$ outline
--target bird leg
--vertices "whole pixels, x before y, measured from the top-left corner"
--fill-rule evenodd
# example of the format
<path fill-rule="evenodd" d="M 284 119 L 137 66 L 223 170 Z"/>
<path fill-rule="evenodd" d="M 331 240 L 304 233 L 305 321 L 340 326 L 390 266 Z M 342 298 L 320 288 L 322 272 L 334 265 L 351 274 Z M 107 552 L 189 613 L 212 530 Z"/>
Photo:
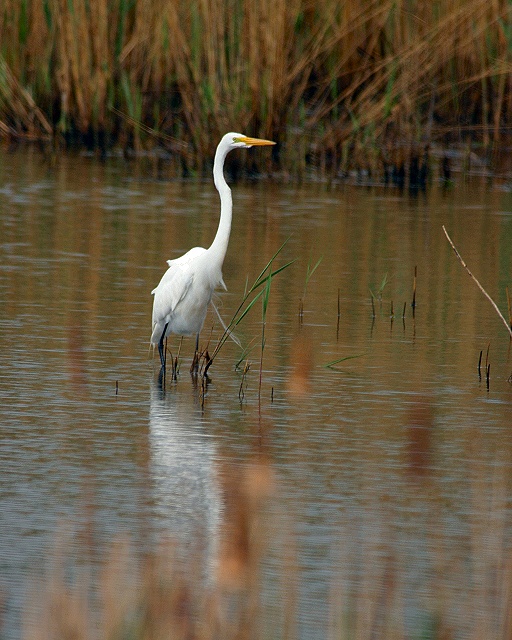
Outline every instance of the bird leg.
<path fill-rule="evenodd" d="M 161 366 L 165 371 L 166 361 L 166 351 L 164 348 L 164 340 L 166 332 L 168 325 L 168 323 L 166 323 L 160 339 L 158 345 L 159 354 L 161 362 Z"/>
<path fill-rule="evenodd" d="M 199 332 L 196 336 L 196 344 L 194 357 L 191 365 L 190 372 L 193 374 L 197 375 L 199 367 Z"/>

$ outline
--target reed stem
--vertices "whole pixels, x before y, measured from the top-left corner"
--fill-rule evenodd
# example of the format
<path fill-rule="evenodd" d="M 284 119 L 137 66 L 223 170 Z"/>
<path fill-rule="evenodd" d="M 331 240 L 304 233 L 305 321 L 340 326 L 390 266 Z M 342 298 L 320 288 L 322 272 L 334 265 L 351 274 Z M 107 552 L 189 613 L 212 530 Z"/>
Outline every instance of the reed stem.
<path fill-rule="evenodd" d="M 469 269 L 456 248 L 445 228 L 443 224 L 442 228 L 455 254 L 462 265 L 468 274 L 472 279 L 484 295 L 489 301 L 492 305 L 496 312 L 503 322 L 508 331 L 511 338 L 512 338 L 512 327 L 507 322 L 496 304 L 477 279 L 472 273 Z"/>

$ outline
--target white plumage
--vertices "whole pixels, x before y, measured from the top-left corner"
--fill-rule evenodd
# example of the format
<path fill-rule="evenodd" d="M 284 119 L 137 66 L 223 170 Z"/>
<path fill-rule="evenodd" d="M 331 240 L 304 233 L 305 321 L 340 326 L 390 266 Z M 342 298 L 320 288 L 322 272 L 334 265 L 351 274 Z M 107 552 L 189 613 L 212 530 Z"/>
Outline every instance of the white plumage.
<path fill-rule="evenodd" d="M 232 149 L 276 144 L 271 141 L 248 137 L 238 133 L 227 133 L 221 140 L 216 151 L 213 172 L 214 182 L 220 196 L 221 204 L 220 220 L 216 235 L 209 249 L 194 247 L 177 259 L 167 261 L 169 266 L 158 285 L 152 292 L 154 296 L 153 307 L 151 344 L 158 345 L 162 367 L 165 367 L 165 356 L 163 348 L 163 340 L 170 334 L 189 336 L 196 335 L 196 352 L 198 347 L 198 341 L 214 291 L 219 286 L 226 288 L 222 278 L 222 267 L 229 240 L 232 216 L 232 204 L 231 191 L 224 178 L 223 169 L 226 156 Z"/>

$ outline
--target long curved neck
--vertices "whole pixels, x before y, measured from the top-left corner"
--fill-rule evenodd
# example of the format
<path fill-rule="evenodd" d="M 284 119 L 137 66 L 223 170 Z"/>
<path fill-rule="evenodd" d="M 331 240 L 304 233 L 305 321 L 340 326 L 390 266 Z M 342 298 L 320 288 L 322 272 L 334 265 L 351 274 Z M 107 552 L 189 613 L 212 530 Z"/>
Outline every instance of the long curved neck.
<path fill-rule="evenodd" d="M 216 235 L 208 251 L 218 262 L 219 267 L 221 267 L 226 253 L 230 235 L 232 216 L 232 200 L 231 191 L 224 177 L 223 170 L 224 162 L 229 149 L 219 145 L 215 155 L 213 173 L 214 183 L 219 193 L 221 204 L 220 220 Z"/>

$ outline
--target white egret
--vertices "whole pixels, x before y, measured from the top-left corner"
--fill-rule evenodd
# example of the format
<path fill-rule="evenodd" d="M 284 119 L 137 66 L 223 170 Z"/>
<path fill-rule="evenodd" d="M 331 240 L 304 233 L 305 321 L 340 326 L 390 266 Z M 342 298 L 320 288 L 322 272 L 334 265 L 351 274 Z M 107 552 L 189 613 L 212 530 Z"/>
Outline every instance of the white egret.
<path fill-rule="evenodd" d="M 214 290 L 219 286 L 226 288 L 222 276 L 222 268 L 230 236 L 232 216 L 232 202 L 231 191 L 224 177 L 223 169 L 226 156 L 232 149 L 269 145 L 275 145 L 274 141 L 248 137 L 242 134 L 230 132 L 223 136 L 216 150 L 213 171 L 214 184 L 219 193 L 221 203 L 220 220 L 215 237 L 209 248 L 195 247 L 180 257 L 166 262 L 170 265 L 158 285 L 152 292 L 154 296 L 153 306 L 151 343 L 158 346 L 162 368 L 165 369 L 164 339 L 171 334 L 186 336 L 196 335 L 196 351 L 194 362 L 197 363 L 199 337 Z"/>

